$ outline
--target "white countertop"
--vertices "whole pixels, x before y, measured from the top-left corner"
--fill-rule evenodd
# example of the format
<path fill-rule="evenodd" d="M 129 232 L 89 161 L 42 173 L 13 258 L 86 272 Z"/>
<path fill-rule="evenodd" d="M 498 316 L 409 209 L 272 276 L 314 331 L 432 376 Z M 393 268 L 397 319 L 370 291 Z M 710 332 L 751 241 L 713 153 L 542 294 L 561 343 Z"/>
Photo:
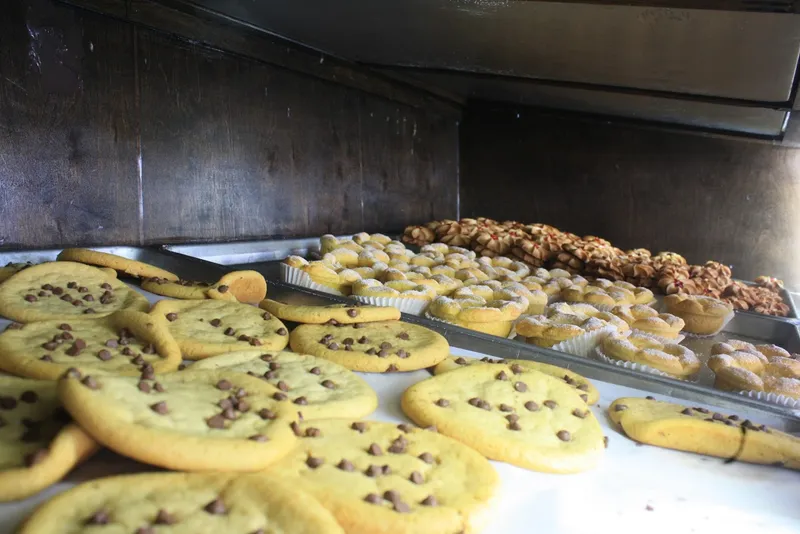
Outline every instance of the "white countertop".
<path fill-rule="evenodd" d="M 737 463 L 725 464 L 723 460 L 636 444 L 613 428 L 605 410 L 612 401 L 623 396 L 646 396 L 646 392 L 593 380 L 601 395 L 599 403 L 592 408 L 610 441 L 604 460 L 596 470 L 580 474 L 560 475 L 538 473 L 493 461 L 501 479 L 501 488 L 494 507 L 493 520 L 483 534 L 586 534 L 591 532 L 620 534 L 745 533 L 767 532 L 771 534 L 800 533 L 800 472 L 771 467 Z M 0 534 L 12 533 L 38 503 L 83 481 L 103 476 L 157 469 L 127 459 L 105 450 L 71 472 L 66 480 L 25 501 L 0 504 Z M 380 405 L 370 419 L 393 422 L 410 422 L 400 410 L 400 396 L 407 387 L 430 376 L 426 370 L 408 373 L 361 374 L 379 394 Z M 481 357 L 485 355 L 453 348 L 454 355 Z M 154 301 L 160 297 L 144 293 Z M 0 331 L 8 321 L 0 320 Z M 656 395 L 659 400 L 671 399 Z"/>

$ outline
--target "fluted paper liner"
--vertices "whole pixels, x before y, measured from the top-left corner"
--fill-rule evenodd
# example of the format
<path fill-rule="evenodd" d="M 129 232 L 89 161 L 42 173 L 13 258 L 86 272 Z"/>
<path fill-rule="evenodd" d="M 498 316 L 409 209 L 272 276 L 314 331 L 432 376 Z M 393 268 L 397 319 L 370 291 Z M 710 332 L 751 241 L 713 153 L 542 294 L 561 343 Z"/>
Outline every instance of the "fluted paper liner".
<path fill-rule="evenodd" d="M 687 377 L 678 377 L 664 372 L 644 364 L 617 359 L 606 355 L 603 350 L 601 345 L 598 345 L 593 352 L 593 356 L 598 360 L 615 366 L 640 372 L 658 375 L 678 380 L 682 380 L 690 382 L 695 382 L 698 380 L 700 373 Z"/>
<path fill-rule="evenodd" d="M 308 274 L 302 270 L 283 263 L 281 263 L 281 281 L 287 283 L 311 289 L 322 292 L 339 296 L 344 296 L 342 293 L 330 287 L 314 282 Z"/>
<path fill-rule="evenodd" d="M 800 399 L 796 399 L 783 395 L 776 394 L 771 392 L 755 391 L 740 391 L 739 394 L 754 399 L 782 406 L 793 409 L 800 409 Z"/>
<path fill-rule="evenodd" d="M 423 314 L 424 310 L 429 306 L 430 301 L 422 299 L 416 299 L 396 297 L 379 297 L 355 295 L 351 295 L 352 298 L 361 303 L 370 305 L 379 306 L 392 307 L 397 308 L 400 312 L 419 316 Z"/>

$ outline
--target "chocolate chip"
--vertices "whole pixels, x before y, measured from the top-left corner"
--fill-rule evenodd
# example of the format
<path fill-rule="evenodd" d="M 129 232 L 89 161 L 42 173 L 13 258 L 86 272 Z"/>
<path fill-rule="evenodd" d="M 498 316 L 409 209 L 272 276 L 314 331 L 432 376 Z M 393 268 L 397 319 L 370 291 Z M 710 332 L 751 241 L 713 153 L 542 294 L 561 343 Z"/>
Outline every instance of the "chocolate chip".
<path fill-rule="evenodd" d="M 336 389 L 336 384 L 331 380 L 327 379 L 323 381 L 322 380 L 321 385 L 324 387 L 328 389 Z"/>
<path fill-rule="evenodd" d="M 79 300 L 73 300 L 72 303 L 73 306 L 78 307 L 83 306 L 83 302 Z"/>
<path fill-rule="evenodd" d="M 321 466 L 324 462 L 324 460 L 320 458 L 316 458 L 311 456 L 310 455 L 306 461 L 306 463 L 310 468 L 315 469 Z"/>
<path fill-rule="evenodd" d="M 98 352 L 97 356 L 100 360 L 105 361 L 109 361 L 112 357 L 111 353 L 107 350 L 103 349 Z"/>
<path fill-rule="evenodd" d="M 529 411 L 538 411 L 540 408 L 536 402 L 532 401 L 527 401 L 523 406 Z M 545 401 L 544 404 L 550 408 L 554 408 L 558 405 L 553 401 Z"/>
<path fill-rule="evenodd" d="M 243 335 L 238 336 L 237 340 L 239 341 L 243 341 L 247 342 L 250 341 L 250 337 L 246 335 L 242 334 Z"/>
<path fill-rule="evenodd" d="M 269 440 L 266 435 L 260 434 L 256 434 L 251 436 L 247 439 L 254 441 L 263 443 L 269 441 Z"/>
<path fill-rule="evenodd" d="M 334 342 L 332 342 L 326 346 L 330 350 L 339 350 L 339 346 L 338 343 Z"/>
<path fill-rule="evenodd" d="M 609 440 L 608 436 L 604 436 L 603 439 L 605 449 L 606 448 L 608 448 Z"/>
<path fill-rule="evenodd" d="M 712 419 L 716 421 L 721 421 L 725 420 L 725 418 L 722 414 L 718 413 L 714 413 L 712 416 Z"/>
<path fill-rule="evenodd" d="M 145 354 L 154 354 L 156 353 L 156 349 L 154 345 L 154 344 L 151 343 L 146 345 L 142 348 L 142 352 Z"/>
<path fill-rule="evenodd" d="M 72 330 L 71 325 L 70 325 L 66 323 L 63 323 L 59 325 L 58 328 L 59 329 L 63 331 L 70 331 Z"/>
<path fill-rule="evenodd" d="M 94 298 L 90 293 L 89 295 L 85 295 L 83 298 L 83 300 L 88 302 L 92 302 L 95 300 Z"/>
<path fill-rule="evenodd" d="M 159 383 L 157 381 L 154 385 L 154 387 L 155 391 L 161 393 L 165 392 L 165 388 Z"/>
<path fill-rule="evenodd" d="M 277 377 L 278 375 L 279 374 L 275 371 L 268 371 L 264 373 L 263 378 L 268 379 L 273 379 Z"/>
<path fill-rule="evenodd" d="M 655 397 L 651 396 L 646 396 L 645 398 L 648 400 L 655 400 Z"/>
<path fill-rule="evenodd" d="M 52 290 L 53 294 L 56 295 L 62 295 L 64 291 L 64 289 L 60 287 L 54 287 Z"/>
<path fill-rule="evenodd" d="M 399 513 L 409 513 L 411 510 L 409 505 L 404 502 L 400 500 L 397 500 L 393 501 L 393 510 Z"/>
<path fill-rule="evenodd" d="M 441 398 L 436 401 L 435 402 L 436 405 L 440 407 L 446 407 L 450 404 L 448 400 L 443 398 Z"/>
<path fill-rule="evenodd" d="M 38 299 L 35 295 L 31 294 L 26 294 L 24 298 L 25 301 L 30 302 L 34 302 L 38 300 Z"/>
<path fill-rule="evenodd" d="M 140 381 L 137 386 L 138 389 L 142 392 L 146 393 L 150 393 L 151 389 L 151 387 L 148 383 L 144 381 Z"/>
<path fill-rule="evenodd" d="M 110 339 L 105 342 L 105 346 L 111 348 L 116 348 L 118 345 L 118 343 L 116 339 Z"/>
<path fill-rule="evenodd" d="M 296 398 L 293 402 L 298 405 L 307 405 L 308 403 L 306 398 L 301 396 L 301 397 Z"/>
<path fill-rule="evenodd" d="M 702 414 L 706 414 L 710 413 L 710 411 L 704 408 L 700 407 L 695 407 L 692 409 Z"/>
<path fill-rule="evenodd" d="M 468 401 L 469 404 L 475 407 L 479 407 L 481 403 L 481 399 L 477 397 L 472 397 L 474 398 L 470 398 Z"/>
<path fill-rule="evenodd" d="M 566 442 L 571 440 L 571 435 L 568 431 L 564 430 L 561 430 L 556 433 L 556 437 L 562 441 Z"/>
<path fill-rule="evenodd" d="M 166 402 L 161 401 L 150 406 L 151 410 L 152 410 L 157 413 L 163 415 L 169 412 Z"/>
<path fill-rule="evenodd" d="M 272 315 L 268 312 L 265 312 L 262 316 L 262 317 L 264 320 L 268 320 L 272 319 Z"/>
<path fill-rule="evenodd" d="M 588 410 L 584 411 L 577 409 L 576 409 L 572 411 L 572 415 L 582 419 L 587 417 L 589 413 L 589 411 Z"/>
<path fill-rule="evenodd" d="M 384 358 L 388 357 L 390 354 L 390 353 L 389 349 L 381 349 L 377 354 L 379 357 Z"/>
<path fill-rule="evenodd" d="M 348 460 L 344 459 L 343 459 L 337 464 L 337 468 L 344 471 L 349 472 L 353 472 L 355 469 L 354 465 Z"/>
<path fill-rule="evenodd" d="M 211 428 L 220 429 L 225 429 L 225 418 L 221 415 L 218 414 L 211 417 L 206 420 L 207 425 Z"/>
<path fill-rule="evenodd" d="M 216 289 L 221 293 L 225 293 L 229 290 L 229 286 L 225 285 L 221 285 Z"/>
<path fill-rule="evenodd" d="M 438 504 L 437 500 L 433 495 L 429 495 L 419 503 L 425 506 L 437 506 Z"/>
<path fill-rule="evenodd" d="M 398 425 L 397 424 L 397 428 L 405 433 L 410 433 L 413 429 L 412 425 L 406 424 L 407 423 L 403 423 Z"/>
<path fill-rule="evenodd" d="M 387 342 L 383 342 L 380 344 L 380 348 L 383 349 L 391 349 L 392 347 L 391 343 Z"/>
<path fill-rule="evenodd" d="M 507 428 L 510 430 L 515 431 L 519 431 L 522 429 L 518 422 L 514 421 L 509 424 Z"/>
<path fill-rule="evenodd" d="M 321 436 L 321 432 L 318 428 L 310 427 L 306 429 L 305 436 L 313 438 Z"/>
<path fill-rule="evenodd" d="M 145 362 L 144 358 L 140 355 L 138 355 L 132 359 L 131 363 L 135 365 L 143 365 Z"/>
<path fill-rule="evenodd" d="M 354 318 L 358 315 L 359 311 L 351 308 L 352 309 L 348 309 L 347 312 L 346 312 L 349 317 Z"/>
<path fill-rule="evenodd" d="M 354 342 L 353 338 L 347 337 L 349 338 L 346 338 L 341 342 L 345 345 L 352 345 Z"/>
<path fill-rule="evenodd" d="M 584 402 L 588 402 L 588 395 L 584 394 L 582 394 L 579 396 Z"/>
<path fill-rule="evenodd" d="M 90 389 L 94 390 L 99 389 L 99 385 L 96 381 L 92 376 L 87 376 L 81 380 L 82 384 Z"/>
<path fill-rule="evenodd" d="M 80 378 L 81 374 L 79 370 L 73 367 L 69 367 L 65 372 L 63 376 L 66 378 Z"/>
<path fill-rule="evenodd" d="M 227 511 L 224 503 L 219 497 L 209 503 L 204 507 L 204 510 L 209 513 L 215 515 L 223 515 L 227 513 Z"/>
<path fill-rule="evenodd" d="M 351 429 L 358 431 L 359 433 L 363 433 L 366 429 L 366 424 L 362 422 L 355 422 L 351 424 Z"/>
<path fill-rule="evenodd" d="M 166 319 L 171 322 L 175 321 L 178 317 L 178 314 L 174 312 L 171 312 L 166 314 Z"/>
<path fill-rule="evenodd" d="M 370 465 L 365 472 L 366 476 L 374 478 L 382 475 L 383 471 L 381 467 L 376 465 Z"/>
<path fill-rule="evenodd" d="M 54 342 L 47 342 L 42 345 L 42 347 L 46 350 L 51 351 L 56 349 L 58 347 L 58 343 Z"/>
<path fill-rule="evenodd" d="M 526 392 L 528 389 L 527 385 L 523 382 L 516 382 L 514 385 L 514 389 L 519 392 Z"/>
<path fill-rule="evenodd" d="M 390 364 L 387 368 L 385 372 L 396 372 L 399 370 L 397 366 L 394 364 Z"/>
<path fill-rule="evenodd" d="M 272 370 L 276 370 L 280 368 L 280 363 L 276 362 L 270 362 L 269 365 L 269 369 Z"/>
<path fill-rule="evenodd" d="M 368 453 L 373 456 L 379 456 L 383 455 L 383 452 L 379 445 L 375 444 L 377 443 L 372 443 L 367 450 Z"/>
<path fill-rule="evenodd" d="M 104 283 L 99 286 L 103 289 L 110 290 L 112 289 L 112 286 L 108 283 Z"/>
<path fill-rule="evenodd" d="M 50 355 L 44 355 L 38 359 L 42 360 L 40 361 L 53 362 L 53 360 Z"/>
<path fill-rule="evenodd" d="M 408 443 L 406 439 L 402 436 L 400 436 L 392 442 L 391 446 L 388 449 L 388 451 L 394 454 L 400 454 L 404 452 L 406 447 Z"/>
<path fill-rule="evenodd" d="M 67 287 L 68 288 L 73 289 L 77 287 L 77 283 L 74 281 L 70 281 L 72 282 L 68 282 Z"/>
<path fill-rule="evenodd" d="M 499 405 L 499 410 L 503 412 L 510 412 L 514 411 L 514 408 L 513 407 L 503 403 Z"/>
<path fill-rule="evenodd" d="M 511 371 L 515 374 L 520 374 L 524 371 L 523 370 L 522 366 L 518 364 L 512 364 L 510 367 Z"/>
<path fill-rule="evenodd" d="M 374 493 L 370 493 L 363 499 L 367 502 L 371 504 L 380 504 L 382 501 L 381 497 Z"/>
<path fill-rule="evenodd" d="M 64 294 L 64 295 L 60 297 L 60 300 L 67 302 L 72 302 L 72 297 L 68 294 Z"/>
<path fill-rule="evenodd" d="M 155 378 L 154 370 L 152 366 L 147 364 L 141 368 L 142 372 L 140 378 L 144 380 L 151 380 Z"/>
<path fill-rule="evenodd" d="M 578 386 L 577 387 L 578 390 L 587 391 L 589 390 L 589 388 L 588 384 L 582 384 Z"/>
<path fill-rule="evenodd" d="M 48 453 L 48 449 L 41 449 L 37 451 L 29 454 L 24 457 L 24 462 L 27 467 L 31 467 L 43 461 L 47 457 Z"/>
<path fill-rule="evenodd" d="M 225 379 L 222 379 L 218 381 L 216 385 L 217 389 L 225 391 L 229 390 L 233 387 L 232 386 L 231 382 Z"/>
<path fill-rule="evenodd" d="M 279 335 L 283 336 L 287 335 L 288 331 L 284 328 L 280 328 L 275 332 Z"/>
<path fill-rule="evenodd" d="M 86 522 L 87 525 L 105 525 L 109 523 L 110 519 L 109 513 L 105 510 L 101 509 L 94 513 Z"/>
<path fill-rule="evenodd" d="M 230 407 L 223 410 L 221 415 L 226 419 L 230 420 L 234 420 L 238 417 L 236 413 L 232 407 Z"/>
<path fill-rule="evenodd" d="M 739 419 L 740 418 L 736 415 L 730 415 L 728 418 L 729 420 L 734 421 L 738 421 Z"/>
<path fill-rule="evenodd" d="M 287 391 L 290 389 L 288 385 L 284 381 L 280 380 L 276 385 L 276 387 L 282 391 L 286 392 Z"/>
<path fill-rule="evenodd" d="M 302 430 L 298 422 L 294 421 L 290 423 L 290 427 L 292 430 L 295 436 L 300 437 L 304 436 L 303 435 Z"/>
<path fill-rule="evenodd" d="M 366 350 L 365 353 L 371 355 L 375 355 L 379 352 L 374 348 L 370 348 Z"/>
<path fill-rule="evenodd" d="M 235 331 L 233 328 L 229 327 L 224 331 L 224 334 L 228 336 L 232 336 L 235 335 Z"/>
<path fill-rule="evenodd" d="M 693 415 L 693 413 L 691 409 L 690 408 L 686 408 L 680 412 L 681 414 L 688 415 Z"/>
<path fill-rule="evenodd" d="M 360 344 L 365 344 L 369 342 L 369 340 L 366 336 L 362 336 L 356 341 Z"/>
<path fill-rule="evenodd" d="M 618 412 L 626 410 L 628 407 L 627 405 L 621 404 L 616 404 L 614 410 L 616 412 Z"/>
<path fill-rule="evenodd" d="M 467 360 L 465 358 L 461 357 L 455 359 L 455 363 L 461 365 L 465 365 L 467 364 Z"/>
<path fill-rule="evenodd" d="M 428 464 L 432 464 L 436 461 L 435 460 L 432 454 L 427 452 L 424 452 L 418 456 L 419 459 Z"/>
<path fill-rule="evenodd" d="M 250 410 L 250 406 L 248 402 L 245 400 L 239 399 L 235 404 L 235 409 L 243 413 L 247 412 Z"/>
<path fill-rule="evenodd" d="M 408 333 L 406 332 L 400 332 L 396 337 L 402 340 L 409 340 L 410 338 Z"/>
<path fill-rule="evenodd" d="M 158 512 L 154 521 L 155 524 L 170 525 L 175 523 L 176 519 L 164 509 L 160 509 Z"/>
<path fill-rule="evenodd" d="M 20 399 L 23 402 L 30 404 L 37 402 L 39 398 L 37 393 L 31 390 L 27 390 L 21 394 Z"/>
<path fill-rule="evenodd" d="M 272 361 L 273 357 L 274 356 L 268 353 L 266 353 L 260 356 L 261 361 L 268 362 Z"/>
<path fill-rule="evenodd" d="M 489 411 L 487 410 L 491 410 L 491 405 L 489 402 L 481 400 L 481 401 L 478 406 L 480 408 Z"/>
<path fill-rule="evenodd" d="M 269 420 L 273 420 L 277 418 L 276 414 L 270 410 L 266 408 L 262 408 L 264 409 L 259 410 L 258 414 L 262 419 Z"/>

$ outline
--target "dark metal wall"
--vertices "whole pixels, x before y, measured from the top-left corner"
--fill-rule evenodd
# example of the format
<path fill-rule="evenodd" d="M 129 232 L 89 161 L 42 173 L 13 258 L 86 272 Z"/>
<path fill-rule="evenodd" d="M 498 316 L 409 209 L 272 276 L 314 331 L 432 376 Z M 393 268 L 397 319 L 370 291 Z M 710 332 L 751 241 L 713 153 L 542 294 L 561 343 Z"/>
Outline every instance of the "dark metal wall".
<path fill-rule="evenodd" d="M 800 287 L 800 151 L 751 141 L 708 137 L 555 115 L 527 110 L 470 106 L 461 127 L 461 216 L 485 216 L 529 222 L 546 222 L 579 234 L 595 234 L 609 239 L 622 248 L 640 247 L 681 252 L 693 263 L 714 259 L 734 266 L 734 276 L 750 279 L 764 273 L 783 278 L 790 287 Z"/>
<path fill-rule="evenodd" d="M 4 2 L 0 28 L 0 243 L 5 248 L 84 244 L 145 243 L 257 238 L 276 235 L 299 236 L 363 230 L 395 230 L 422 220 L 457 215 L 457 113 L 424 108 L 426 98 L 374 76 L 376 91 L 361 91 L 353 83 L 370 85 L 371 73 L 353 73 L 318 58 L 320 77 L 240 56 L 242 46 L 254 46 L 251 39 L 230 39 L 238 54 L 217 51 L 139 25 L 44 0 L 13 0 Z M 155 9 L 163 19 L 164 10 L 147 2 L 134 2 L 143 14 Z M 205 27 L 181 14 L 179 22 L 195 32 Z M 297 63 L 299 54 L 282 46 L 280 51 Z M 99 2 L 113 7 L 126 2 Z"/>

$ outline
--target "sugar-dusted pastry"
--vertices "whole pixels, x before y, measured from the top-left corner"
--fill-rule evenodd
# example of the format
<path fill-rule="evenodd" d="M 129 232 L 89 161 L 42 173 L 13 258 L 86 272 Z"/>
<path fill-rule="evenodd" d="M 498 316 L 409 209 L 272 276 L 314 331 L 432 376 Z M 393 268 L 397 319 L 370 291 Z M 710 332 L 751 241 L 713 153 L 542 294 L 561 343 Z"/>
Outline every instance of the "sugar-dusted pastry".
<path fill-rule="evenodd" d="M 428 302 L 437 296 L 436 291 L 428 287 L 422 286 L 411 280 L 398 280 L 388 281 L 384 284 L 377 280 L 372 279 L 357 281 L 352 287 L 352 294 L 356 297 L 384 297 L 410 299 L 420 301 Z"/>
<path fill-rule="evenodd" d="M 675 339 L 679 337 L 680 332 L 684 326 L 684 321 L 677 316 L 666 313 L 660 313 L 652 307 L 642 304 L 626 305 L 615 306 L 610 312 L 619 317 L 628 323 L 631 328 L 637 330 L 666 339 Z"/>
<path fill-rule="evenodd" d="M 528 343 L 550 348 L 554 345 L 581 335 L 599 330 L 607 326 L 606 322 L 596 318 L 562 314 L 553 314 L 548 317 L 544 315 L 527 316 L 520 319 L 515 326 L 517 334 L 524 337 Z"/>
<path fill-rule="evenodd" d="M 653 294 L 649 289 L 642 287 L 638 287 L 630 283 L 620 280 L 616 281 L 612 281 L 605 279 L 599 278 L 589 283 L 590 286 L 600 287 L 601 288 L 607 290 L 614 288 L 621 288 L 630 291 L 634 297 L 632 304 L 649 304 L 653 302 L 655 298 Z"/>
<path fill-rule="evenodd" d="M 330 234 L 327 234 L 320 237 L 320 253 L 323 255 L 334 250 L 342 248 L 349 249 L 357 253 L 362 252 L 363 247 L 350 239 L 343 239 L 341 240 Z"/>
<path fill-rule="evenodd" d="M 614 306 L 622 304 L 632 304 L 635 300 L 635 295 L 630 291 L 624 288 L 617 286 L 612 286 L 606 289 L 600 287 L 589 285 L 581 287 L 582 286 L 571 285 L 573 286 L 562 289 L 561 295 L 566 302 L 583 302 L 594 305 Z"/>
<path fill-rule="evenodd" d="M 524 298 L 508 293 L 496 295 L 503 298 L 495 298 L 494 292 L 490 293 L 489 300 L 481 296 L 472 293 L 471 288 L 461 288 L 453 298 L 441 296 L 434 300 L 428 310 L 429 314 L 437 318 L 474 330 L 502 337 L 507 337 L 511 330 L 513 322 L 527 309 L 528 303 Z"/>
<path fill-rule="evenodd" d="M 634 333 L 627 336 L 617 333 L 613 333 L 601 341 L 601 347 L 604 354 L 611 358 L 646 365 L 674 377 L 683 378 L 696 374 L 701 369 L 701 363 L 693 351 L 679 344 L 664 343 L 651 337 Z"/>
<path fill-rule="evenodd" d="M 681 318 L 685 323 L 684 330 L 697 335 L 710 335 L 719 331 L 730 317 L 733 312 L 733 305 L 712 297 L 688 295 L 679 293 L 668 295 L 664 298 L 664 303 L 668 312 Z"/>
<path fill-rule="evenodd" d="M 800 359 L 775 345 L 754 345 L 740 340 L 731 340 L 725 343 L 717 343 L 712 346 L 712 354 L 708 361 L 708 366 L 715 374 L 714 388 L 732 391 L 758 391 L 800 399 Z"/>

